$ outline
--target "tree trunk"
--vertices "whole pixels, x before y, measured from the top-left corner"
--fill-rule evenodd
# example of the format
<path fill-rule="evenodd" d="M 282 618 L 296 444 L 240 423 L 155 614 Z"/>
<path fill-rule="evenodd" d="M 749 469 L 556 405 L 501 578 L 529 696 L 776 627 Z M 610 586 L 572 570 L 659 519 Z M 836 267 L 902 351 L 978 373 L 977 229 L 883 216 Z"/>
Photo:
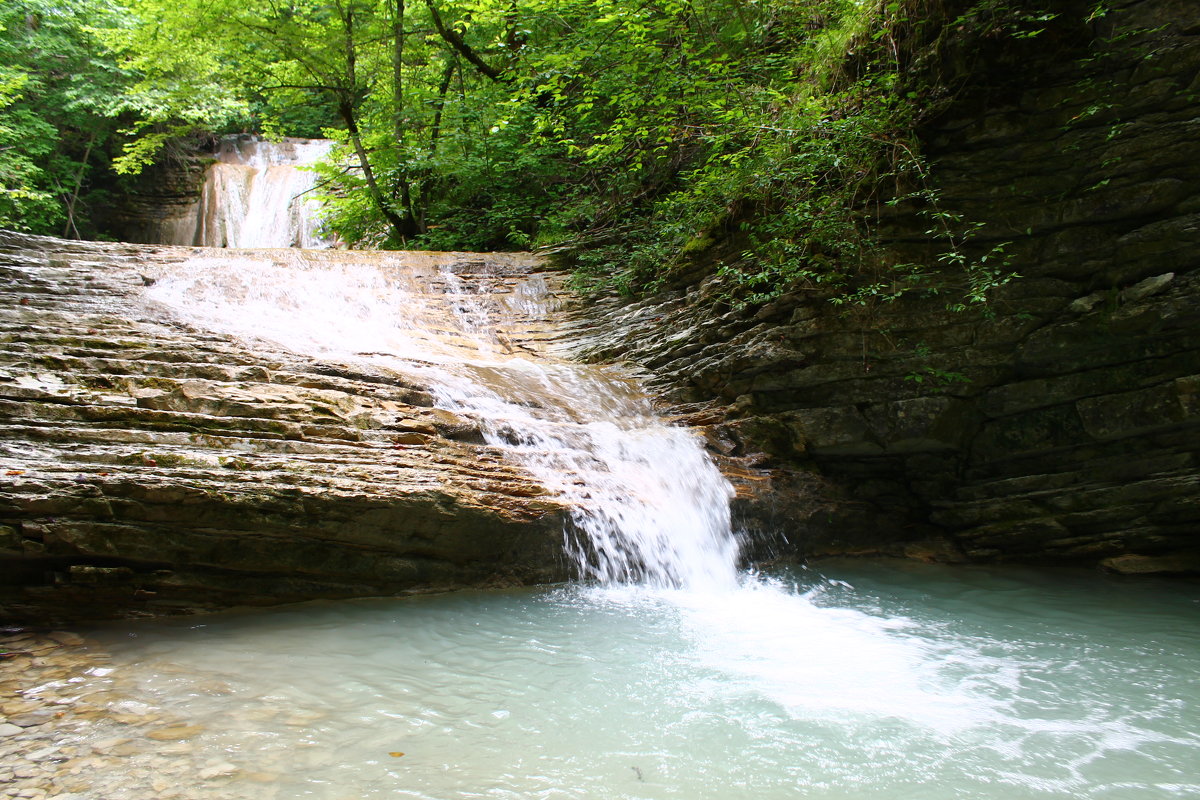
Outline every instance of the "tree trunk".
<path fill-rule="evenodd" d="M 406 0 L 396 0 L 393 13 L 393 47 L 392 56 L 393 78 L 393 136 L 399 157 L 403 155 L 405 134 L 405 90 L 403 72 L 403 58 L 406 36 L 404 30 L 406 7 Z M 423 226 L 414 212 L 411 184 L 403 169 L 399 169 L 397 180 L 401 204 L 405 217 L 405 227 L 417 233 L 423 232 Z"/>
<path fill-rule="evenodd" d="M 344 43 L 346 64 L 345 87 L 338 98 L 338 111 L 346 125 L 348 135 L 356 153 L 371 198 L 377 209 L 386 220 L 399 240 L 404 242 L 416 233 L 411 218 L 407 219 L 398 214 L 380 187 L 362 139 L 355 112 L 355 96 L 357 91 L 356 52 L 354 37 L 355 18 L 352 6 L 342 9 L 340 3 L 338 7 L 342 18 L 345 36 Z"/>

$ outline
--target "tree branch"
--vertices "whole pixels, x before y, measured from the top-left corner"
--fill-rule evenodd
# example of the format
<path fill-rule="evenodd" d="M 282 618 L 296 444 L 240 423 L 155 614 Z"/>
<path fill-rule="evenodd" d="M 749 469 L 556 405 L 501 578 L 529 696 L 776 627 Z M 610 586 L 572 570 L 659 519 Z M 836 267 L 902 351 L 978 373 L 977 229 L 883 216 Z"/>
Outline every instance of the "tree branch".
<path fill-rule="evenodd" d="M 425 0 L 425 4 L 429 8 L 434 25 L 441 38 L 460 54 L 479 71 L 487 77 L 496 82 L 507 82 L 507 78 L 503 75 L 503 71 L 492 66 L 483 60 L 475 50 L 468 45 L 456 31 L 446 27 L 437 9 L 432 0 Z"/>

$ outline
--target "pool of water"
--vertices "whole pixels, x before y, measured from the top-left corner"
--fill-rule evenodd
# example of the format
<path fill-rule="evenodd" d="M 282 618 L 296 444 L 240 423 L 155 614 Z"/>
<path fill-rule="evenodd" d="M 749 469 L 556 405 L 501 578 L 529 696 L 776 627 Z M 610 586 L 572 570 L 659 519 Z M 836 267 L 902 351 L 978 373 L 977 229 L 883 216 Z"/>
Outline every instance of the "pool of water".
<path fill-rule="evenodd" d="M 727 591 L 564 587 L 335 603 L 107 627 L 93 634 L 110 650 L 130 703 L 159 708 L 199 728 L 189 743 L 195 763 L 217 764 L 185 792 L 195 798 L 683 798 L 946 799 L 1098 798 L 1200 798 L 1200 585 L 1194 582 L 1129 581 L 1093 574 L 940 567 L 903 563 L 844 562 L 757 578 Z"/>

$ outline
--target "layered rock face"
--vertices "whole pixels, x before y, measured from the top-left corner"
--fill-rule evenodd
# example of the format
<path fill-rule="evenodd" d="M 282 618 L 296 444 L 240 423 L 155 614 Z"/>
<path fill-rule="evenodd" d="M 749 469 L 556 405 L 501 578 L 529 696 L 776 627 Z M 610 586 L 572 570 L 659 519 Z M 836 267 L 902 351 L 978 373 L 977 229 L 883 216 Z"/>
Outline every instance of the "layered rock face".
<path fill-rule="evenodd" d="M 883 552 L 953 560 L 1096 563 L 1131 571 L 1200 571 L 1200 285 L 1199 32 L 1182 0 L 1136 0 L 1087 26 L 1068 14 L 1023 48 L 946 37 L 928 44 L 926 69 L 958 93 L 922 132 L 943 206 L 983 224 L 979 253 L 1003 242 L 1004 258 L 1021 277 L 998 290 L 987 310 L 948 311 L 946 296 L 915 296 L 847 312 L 816 292 L 795 292 L 764 307 L 729 310 L 716 276 L 641 303 L 602 301 L 564 320 L 556 346 L 593 360 L 627 360 L 643 366 L 683 423 L 700 426 L 739 490 L 738 523 L 752 532 L 785 534 L 789 552 L 805 555 Z M 6 421 L 0 436 L 0 617 L 13 620 L 183 611 L 243 604 L 427 590 L 498 581 L 561 578 L 564 508 L 522 470 L 485 443 L 474 421 L 434 408 L 427 385 L 365 361 L 312 358 L 196 328 L 147 299 L 146 288 L 199 250 L 71 243 L 0 233 L 0 404 Z M 937 264 L 916 210 L 900 206 L 880 221 L 896 261 Z M 455 274 L 468 281 L 483 275 L 503 294 L 538 268 L 532 259 L 448 255 Z M 504 339 L 535 350 L 552 344 L 543 320 L 526 320 Z M 398 254 L 339 254 L 380 264 Z"/>
<path fill-rule="evenodd" d="M 1200 196 L 1200 34 L 1191 5 L 1181 0 L 1142 0 L 1115 4 L 1107 16 L 1087 22 L 1088 9 L 1070 3 L 1042 36 L 1024 42 L 964 38 L 972 23 L 925 43 L 923 71 L 955 94 L 921 132 L 942 207 L 983 224 L 975 255 L 999 246 L 1018 279 L 996 291 L 987 310 L 947 311 L 963 289 L 846 311 L 815 291 L 798 291 L 765 307 L 721 312 L 721 281 L 713 276 L 670 295 L 631 306 L 614 302 L 596 310 L 602 327 L 587 351 L 593 357 L 629 356 L 659 375 L 660 385 L 681 402 L 717 398 L 727 421 L 712 428 L 714 444 L 733 453 L 765 451 L 775 469 L 781 521 L 799 553 L 885 551 L 954 559 L 1097 563 L 1125 571 L 1200 571 Z M 914 208 L 899 207 L 880 221 L 895 262 L 938 263 Z"/>
<path fill-rule="evenodd" d="M 235 338 L 195 328 L 146 298 L 146 289 L 165 273 L 203 250 L 72 243 L 0 232 L 0 408 L 5 419 L 0 444 L 0 619 L 27 620 L 172 612 L 325 597 L 358 596 L 561 577 L 562 507 L 526 474 L 485 444 L 473 421 L 433 407 L 428 388 L 397 372 L 359 362 L 307 358 L 263 342 L 252 349 Z M 520 256 L 465 260 L 456 254 L 339 254 L 342 260 L 440 259 L 461 282 L 486 274 L 494 291 L 503 293 L 534 272 L 534 261 Z M 532 348 L 545 334 L 532 317 L 504 334 Z M 223 269 L 236 271 L 247 254 L 222 250 Z M 283 249 L 274 258 L 320 258 Z"/>
<path fill-rule="evenodd" d="M 147 168 L 139 175 L 122 179 L 116 199 L 111 207 L 101 212 L 96 222 L 106 234 L 124 242 L 145 243 L 192 243 L 207 170 L 213 157 L 201 146 L 182 148 Z"/>

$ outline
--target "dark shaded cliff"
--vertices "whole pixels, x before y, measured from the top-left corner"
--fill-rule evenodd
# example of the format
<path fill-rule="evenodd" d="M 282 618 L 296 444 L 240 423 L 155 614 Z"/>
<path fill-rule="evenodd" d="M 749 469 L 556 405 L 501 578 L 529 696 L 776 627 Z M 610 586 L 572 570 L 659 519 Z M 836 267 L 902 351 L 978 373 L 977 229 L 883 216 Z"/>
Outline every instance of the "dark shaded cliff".
<path fill-rule="evenodd" d="M 1022 276 L 996 292 L 986 310 L 948 311 L 954 295 L 918 296 L 847 311 L 816 291 L 795 291 L 765 306 L 732 311 L 721 302 L 722 280 L 712 275 L 672 293 L 632 305 L 608 300 L 593 311 L 601 328 L 586 353 L 591 357 L 623 356 L 644 365 L 677 402 L 712 404 L 724 421 L 710 428 L 714 449 L 736 455 L 765 451 L 776 503 L 742 508 L 748 527 L 786 532 L 792 553 L 891 552 L 947 559 L 1101 563 L 1125 571 L 1196 571 L 1200 565 L 1200 201 L 1200 28 L 1191 4 L 1182 0 L 1114 2 L 1105 16 L 1090 15 L 1095 4 L 1066 3 L 1042 36 L 1019 41 L 971 23 L 926 29 L 911 80 L 941 87 L 919 134 L 943 208 L 983 225 L 972 247 L 982 254 L 1000 243 L 1011 268 Z M 881 231 L 893 259 L 938 267 L 917 207 L 903 205 L 882 211 Z"/>
<path fill-rule="evenodd" d="M 114 200 L 108 208 L 98 211 L 95 222 L 104 235 L 123 242 L 156 244 L 174 241 L 189 242 L 199 208 L 206 170 L 215 158 L 216 139 L 185 139 L 175 143 L 153 164 L 137 175 L 120 177 L 115 180 Z"/>

